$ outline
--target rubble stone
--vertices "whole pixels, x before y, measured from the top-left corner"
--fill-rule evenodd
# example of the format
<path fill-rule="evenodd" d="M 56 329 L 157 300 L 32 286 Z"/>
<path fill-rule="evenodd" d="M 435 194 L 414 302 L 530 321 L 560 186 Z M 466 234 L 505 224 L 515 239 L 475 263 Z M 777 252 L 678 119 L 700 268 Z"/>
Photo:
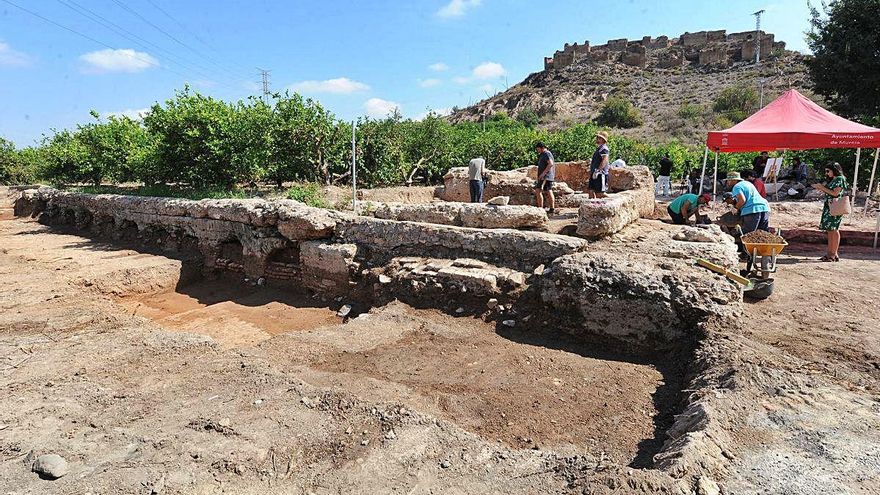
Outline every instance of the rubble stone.
<path fill-rule="evenodd" d="M 541 292 L 544 303 L 577 316 L 571 321 L 578 321 L 581 330 L 639 342 L 648 339 L 669 342 L 685 337 L 685 333 L 695 330 L 700 322 L 715 318 L 725 321 L 740 314 L 742 310 L 742 295 L 738 288 L 708 270 L 699 269 L 691 263 L 675 260 L 664 260 L 654 256 L 636 253 L 579 253 L 560 257 L 551 264 L 549 274 L 542 277 Z M 628 318 L 618 318 L 625 313 Z"/>
<path fill-rule="evenodd" d="M 543 209 L 526 205 L 497 206 L 475 203 L 447 202 L 435 202 L 424 204 L 385 203 L 375 204 L 374 217 L 383 219 L 451 225 L 479 228 L 491 228 L 540 229 L 545 228 L 548 220 L 547 216 Z"/>
<path fill-rule="evenodd" d="M 353 244 L 335 244 L 323 241 L 305 241 L 300 244 L 300 264 L 302 273 L 303 285 L 316 290 L 324 290 L 334 292 L 346 291 L 348 285 L 350 272 L 358 269 L 354 259 L 357 252 L 357 246 Z"/>
<path fill-rule="evenodd" d="M 484 192 L 484 197 L 509 196 L 509 204 L 516 205 L 531 205 L 534 201 L 534 179 L 530 178 L 527 169 L 520 169 L 509 171 L 488 171 L 488 179 Z M 468 202 L 470 198 L 468 169 L 463 166 L 450 169 L 444 177 L 444 187 L 438 189 L 438 198 L 444 201 L 457 202 Z M 574 192 L 562 179 L 560 174 L 553 186 L 553 192 L 559 196 L 569 195 Z"/>
<path fill-rule="evenodd" d="M 428 252 L 433 256 L 449 258 L 466 257 L 494 263 L 498 265 L 530 272 L 537 264 L 548 264 L 556 257 L 585 249 L 588 243 L 581 239 L 560 235 L 504 229 L 485 230 L 451 226 L 390 221 L 365 217 L 359 217 L 341 221 L 337 224 L 336 238 L 342 242 L 358 244 L 375 253 L 384 253 L 396 256 L 421 255 Z"/>

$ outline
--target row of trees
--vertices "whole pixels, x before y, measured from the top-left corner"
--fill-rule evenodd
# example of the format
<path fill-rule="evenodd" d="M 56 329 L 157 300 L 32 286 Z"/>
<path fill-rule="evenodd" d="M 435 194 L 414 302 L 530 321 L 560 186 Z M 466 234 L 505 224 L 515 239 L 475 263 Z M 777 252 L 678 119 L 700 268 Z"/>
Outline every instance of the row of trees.
<path fill-rule="evenodd" d="M 7 183 L 42 181 L 67 184 L 80 183 L 90 184 L 140 182 L 148 186 L 166 184 L 183 185 L 188 187 L 232 189 L 235 185 L 264 182 L 280 185 L 286 181 L 337 183 L 347 182 L 350 171 L 352 123 L 337 119 L 317 102 L 294 94 L 274 95 L 268 102 L 257 98 L 231 103 L 205 96 L 186 88 L 165 103 L 154 105 L 142 121 L 114 116 L 104 118 L 92 111 L 91 122 L 47 136 L 39 146 L 17 150 L 7 141 L 0 142 L 0 181 Z M 450 167 L 463 166 L 474 156 L 483 155 L 492 169 L 506 170 L 534 163 L 534 142 L 545 141 L 559 160 L 588 160 L 595 148 L 594 137 L 599 128 L 593 124 L 579 124 L 560 130 L 544 130 L 498 113 L 485 122 L 452 124 L 438 115 L 429 115 L 421 120 L 406 120 L 395 114 L 384 119 L 359 119 L 356 133 L 359 182 L 369 187 L 417 182 L 438 182 Z M 699 152 L 675 142 L 657 146 L 614 135 L 610 144 L 614 154 L 633 164 L 655 164 L 664 153 L 670 153 L 679 165 L 700 161 Z M 725 156 L 724 167 L 748 162 L 744 157 Z"/>

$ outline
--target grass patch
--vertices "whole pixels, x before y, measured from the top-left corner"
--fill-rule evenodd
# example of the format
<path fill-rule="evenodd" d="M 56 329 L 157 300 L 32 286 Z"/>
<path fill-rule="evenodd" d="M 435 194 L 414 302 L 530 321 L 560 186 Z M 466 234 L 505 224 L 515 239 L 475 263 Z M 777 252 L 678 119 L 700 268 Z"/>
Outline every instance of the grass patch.
<path fill-rule="evenodd" d="M 256 191 L 249 191 L 237 188 L 229 190 L 218 188 L 186 188 L 163 185 L 130 187 L 109 185 L 99 186 L 78 186 L 65 188 L 66 190 L 90 194 L 114 194 L 150 197 L 165 197 L 195 200 L 206 199 L 242 199 L 254 197 L 258 195 Z"/>
<path fill-rule="evenodd" d="M 305 183 L 301 184 L 295 184 L 287 190 L 286 198 L 299 201 L 313 207 L 324 208 L 329 208 L 330 204 L 324 196 L 320 186 L 314 183 Z"/>

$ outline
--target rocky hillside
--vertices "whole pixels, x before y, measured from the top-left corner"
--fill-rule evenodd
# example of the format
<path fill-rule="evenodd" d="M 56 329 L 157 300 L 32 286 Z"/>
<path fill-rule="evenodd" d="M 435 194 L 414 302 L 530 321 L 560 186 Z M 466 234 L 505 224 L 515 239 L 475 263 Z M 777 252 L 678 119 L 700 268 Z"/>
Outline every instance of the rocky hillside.
<path fill-rule="evenodd" d="M 503 111 L 514 118 L 526 110 L 538 114 L 540 126 L 554 128 L 575 122 L 585 122 L 595 119 L 607 98 L 614 96 L 630 101 L 642 115 L 643 125 L 630 129 L 618 129 L 613 132 L 640 138 L 663 141 L 675 138 L 683 142 L 696 144 L 704 140 L 706 130 L 724 128 L 732 123 L 712 110 L 713 102 L 723 89 L 740 84 L 752 87 L 760 94 L 760 81 L 764 79 L 764 104 L 768 103 L 791 86 L 812 98 L 811 84 L 803 56 L 795 52 L 781 51 L 761 61 L 760 66 L 750 62 L 738 61 L 723 65 L 684 64 L 669 68 L 655 66 L 639 67 L 612 60 L 600 61 L 587 60 L 556 69 L 551 68 L 529 75 L 525 80 L 503 92 L 469 107 L 455 111 L 450 117 L 451 121 L 478 121 L 481 117 Z"/>

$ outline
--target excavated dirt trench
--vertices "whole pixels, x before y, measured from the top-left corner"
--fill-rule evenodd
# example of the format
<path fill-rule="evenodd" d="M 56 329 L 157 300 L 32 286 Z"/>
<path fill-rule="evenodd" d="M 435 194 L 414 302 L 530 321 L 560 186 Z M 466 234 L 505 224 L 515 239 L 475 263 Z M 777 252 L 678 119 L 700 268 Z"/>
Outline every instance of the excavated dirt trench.
<path fill-rule="evenodd" d="M 342 383 L 377 400 L 395 400 L 453 422 L 485 438 L 517 448 L 551 450 L 572 454 L 585 451 L 605 456 L 613 462 L 638 467 L 650 466 L 652 456 L 660 449 L 679 402 L 684 372 L 680 353 L 673 353 L 658 360 L 618 352 L 606 343 L 588 343 L 557 331 L 547 322 L 537 321 L 525 327 L 511 328 L 472 316 L 457 316 L 436 310 L 415 308 L 396 302 L 359 314 L 357 304 L 350 320 L 339 317 L 336 311 L 348 301 L 344 299 L 330 299 L 272 286 L 254 286 L 232 272 L 216 280 L 199 280 L 153 293 L 118 297 L 118 302 L 131 314 L 149 318 L 167 330 L 205 334 L 226 348 L 242 349 L 258 346 L 271 352 L 275 366 L 292 371 L 305 367 L 317 373 L 315 379 L 328 387 Z"/>
<path fill-rule="evenodd" d="M 680 404 L 688 353 L 684 351 L 649 357 L 629 355 L 606 343 L 592 343 L 571 337 L 539 318 L 513 329 L 471 314 L 459 316 L 431 309 L 417 309 L 396 301 L 358 315 L 358 306 L 346 322 L 336 314 L 339 307 L 348 302 L 282 288 L 247 284 L 234 268 L 215 280 L 169 275 L 168 270 L 191 273 L 184 262 L 149 253 L 141 253 L 72 235 L 64 235 L 34 222 L 16 221 L 16 241 L 41 243 L 44 249 L 29 254 L 28 261 L 38 263 L 68 258 L 69 276 L 84 281 L 84 297 L 112 297 L 126 314 L 147 318 L 169 331 L 204 334 L 234 353 L 249 349 L 265 353 L 271 366 L 289 373 L 306 373 L 313 385 L 341 388 L 365 399 L 400 403 L 454 423 L 485 438 L 517 448 L 551 450 L 566 454 L 589 453 L 619 464 L 641 467 L 650 467 L 652 456 L 660 449 Z M 128 278 L 123 285 L 102 280 L 119 278 L 114 265 L 124 268 Z M 136 273 L 131 266 L 164 266 Z"/>

